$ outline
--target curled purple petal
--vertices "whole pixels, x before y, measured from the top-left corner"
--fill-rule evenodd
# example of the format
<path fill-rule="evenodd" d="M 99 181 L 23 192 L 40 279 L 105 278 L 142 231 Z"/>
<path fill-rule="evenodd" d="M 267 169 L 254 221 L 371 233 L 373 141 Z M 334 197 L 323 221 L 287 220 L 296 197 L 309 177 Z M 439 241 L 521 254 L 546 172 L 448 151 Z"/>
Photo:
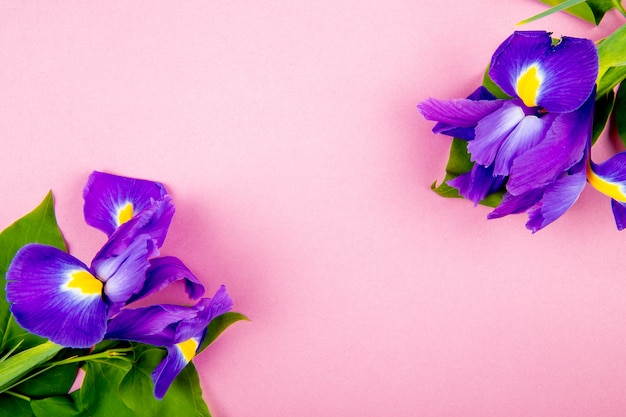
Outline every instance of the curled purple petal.
<path fill-rule="evenodd" d="M 468 151 L 471 155 L 471 160 L 481 165 L 489 166 L 493 163 L 500 148 L 504 142 L 511 133 L 525 117 L 524 111 L 516 101 L 506 101 L 501 108 L 486 116 L 479 121 L 475 129 L 475 139 L 468 143 Z"/>
<path fill-rule="evenodd" d="M 142 235 L 137 237 L 120 255 L 103 258 L 96 257 L 92 263 L 92 268 L 98 278 L 105 282 L 104 291 L 109 301 L 109 316 L 116 314 L 123 305 L 127 304 L 133 295 L 139 292 L 142 288 L 146 279 L 146 272 L 150 265 L 149 256 L 155 253 L 155 246 L 153 240 L 148 235 Z"/>
<path fill-rule="evenodd" d="M 626 203 L 617 201 L 615 199 L 611 199 L 611 205 L 617 229 L 621 231 L 626 227 Z"/>
<path fill-rule="evenodd" d="M 109 236 L 122 224 L 129 220 L 157 200 L 163 198 L 166 194 L 165 186 L 157 182 L 125 177 L 95 171 L 90 175 L 83 191 L 83 196 L 85 201 L 84 210 L 85 219 L 88 224 L 103 231 Z"/>
<path fill-rule="evenodd" d="M 190 361 L 181 347 L 176 345 L 167 347 L 167 355 L 163 360 L 155 369 L 151 375 L 155 387 L 154 394 L 157 399 L 161 399 L 166 395 L 167 391 L 178 375 Z M 196 346 L 200 344 L 195 341 Z M 194 343 L 191 341 L 187 343 Z"/>
<path fill-rule="evenodd" d="M 103 339 L 106 327 L 107 306 L 102 297 L 103 284 L 90 273 L 87 266 L 72 256 L 54 247 L 37 244 L 28 244 L 18 251 L 7 271 L 7 285 L 6 289 L 7 299 L 11 304 L 11 310 L 17 322 L 28 331 L 63 346 L 77 348 L 90 347 Z"/>
<path fill-rule="evenodd" d="M 184 265 L 182 261 L 175 257 L 168 256 L 152 259 L 150 262 L 150 266 L 146 272 L 146 279 L 143 287 L 140 292 L 133 296 L 129 302 L 140 299 L 163 289 L 177 281 L 184 280 L 186 292 L 192 300 L 204 296 L 204 287 L 196 276 Z"/>
<path fill-rule="evenodd" d="M 505 178 L 501 176 L 493 176 L 493 166 L 487 168 L 479 164 L 475 164 L 470 172 L 462 174 L 455 178 L 447 181 L 447 184 L 459 190 L 459 194 L 465 198 L 471 201 L 476 205 L 491 193 L 496 191 L 504 184 Z"/>
<path fill-rule="evenodd" d="M 510 175 L 506 188 L 513 195 L 523 194 L 531 189 L 545 187 L 552 183 L 565 171 L 570 169 L 584 158 L 585 151 L 591 139 L 591 133 L 594 98 L 592 94 L 583 106 L 574 112 L 557 115 L 549 128 L 543 141 L 514 160 L 510 170 Z"/>
<path fill-rule="evenodd" d="M 556 220 L 561 216 L 578 200 L 579 196 L 586 184 L 585 170 L 580 168 L 579 172 L 564 176 L 548 186 L 545 191 L 541 200 L 538 204 L 528 211 L 529 218 L 526 227 L 534 233 L 540 230 Z"/>
<path fill-rule="evenodd" d="M 475 126 L 481 119 L 499 109 L 503 105 L 503 100 L 484 100 L 478 101 L 467 99 L 437 100 L 439 99 L 429 98 L 418 105 L 418 109 L 426 119 L 441 122 L 453 126 L 466 128 Z"/>
<path fill-rule="evenodd" d="M 460 127 L 442 122 L 439 122 L 433 127 L 432 132 L 442 134 L 465 140 L 473 140 L 475 136 L 474 129 L 475 125 L 470 127 Z M 466 99 L 477 101 L 484 100 L 496 100 L 496 97 L 492 94 L 484 86 L 480 86 L 471 94 Z"/>

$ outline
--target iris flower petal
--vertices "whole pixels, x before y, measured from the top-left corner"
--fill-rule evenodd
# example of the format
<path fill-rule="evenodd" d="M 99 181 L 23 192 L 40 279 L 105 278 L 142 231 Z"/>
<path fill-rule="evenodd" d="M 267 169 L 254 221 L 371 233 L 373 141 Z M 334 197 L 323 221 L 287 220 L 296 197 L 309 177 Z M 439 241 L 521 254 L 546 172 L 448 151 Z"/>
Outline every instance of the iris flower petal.
<path fill-rule="evenodd" d="M 536 204 L 540 200 L 543 195 L 543 189 L 534 189 L 519 195 L 513 195 L 507 192 L 504 196 L 500 204 L 493 211 L 488 214 L 488 219 L 500 218 L 510 214 L 515 214 L 525 212 Z"/>
<path fill-rule="evenodd" d="M 7 285 L 6 289 L 7 299 L 11 304 L 11 311 L 20 325 L 27 330 L 62 346 L 77 348 L 90 347 L 103 339 L 106 327 L 107 306 L 102 297 L 102 283 L 93 276 L 84 264 L 72 256 L 56 248 L 38 244 L 28 244 L 18 251 L 7 271 Z"/>
<path fill-rule="evenodd" d="M 467 99 L 440 100 L 432 98 L 429 98 L 418 105 L 418 109 L 426 119 L 440 122 L 457 127 L 464 127 L 466 128 L 475 126 L 481 119 L 499 109 L 503 104 L 503 100 L 482 100 L 478 101 Z"/>
<path fill-rule="evenodd" d="M 146 272 L 146 280 L 144 285 L 140 292 L 133 296 L 129 302 L 145 297 L 162 289 L 177 281 L 184 280 L 186 292 L 192 300 L 204 296 L 204 287 L 196 276 L 184 265 L 182 261 L 175 257 L 168 256 L 152 259 L 150 262 L 150 266 Z"/>
<path fill-rule="evenodd" d="M 150 266 L 149 255 L 155 252 L 155 246 L 153 240 L 148 235 L 142 235 L 133 241 L 126 249 L 123 253 L 118 256 L 103 258 L 96 257 L 92 263 L 92 268 L 95 273 L 101 280 L 105 282 L 104 291 L 109 301 L 109 316 L 116 314 L 122 306 L 128 303 L 132 296 L 138 293 L 142 288 L 146 279 L 146 272 Z"/>
<path fill-rule="evenodd" d="M 231 310 L 233 306 L 233 301 L 227 292 L 223 284 L 211 299 L 204 299 L 200 309 L 195 317 L 191 319 L 181 321 L 177 328 L 177 336 L 176 340 L 178 343 L 196 336 L 204 331 L 206 327 L 214 318 Z"/>
<path fill-rule="evenodd" d="M 180 346 L 167 346 L 167 355 L 160 364 L 156 367 L 151 376 L 154 383 L 154 394 L 157 399 L 162 399 L 165 395 L 170 386 L 178 375 L 185 367 L 189 362 L 184 352 Z M 197 341 L 196 344 L 200 344 Z"/>
<path fill-rule="evenodd" d="M 166 195 L 165 187 L 158 182 L 129 178 L 95 171 L 90 175 L 83 191 L 83 196 L 85 201 L 84 210 L 85 219 L 88 224 L 103 231 L 109 236 L 121 225 L 146 208 L 154 201 L 160 199 Z"/>
<path fill-rule="evenodd" d="M 442 122 L 438 122 L 432 129 L 433 132 L 443 134 L 465 140 L 473 140 L 475 136 L 474 129 L 475 126 L 469 127 L 460 127 Z M 471 94 L 466 99 L 477 101 L 482 100 L 496 100 L 496 97 L 487 90 L 484 86 L 480 86 Z"/>
<path fill-rule="evenodd" d="M 460 175 L 452 180 L 447 181 L 447 184 L 459 190 L 459 194 L 465 198 L 471 201 L 476 205 L 489 194 L 497 190 L 503 185 L 505 178 L 501 176 L 493 176 L 493 166 L 487 168 L 478 164 L 474 164 L 471 171 Z"/>
<path fill-rule="evenodd" d="M 622 152 L 613 156 L 603 163 L 597 164 L 590 160 L 587 172 L 587 177 L 590 184 L 599 191 L 609 196 L 615 200 L 622 202 L 626 202 L 626 152 Z"/>
<path fill-rule="evenodd" d="M 485 117 L 479 121 L 475 129 L 475 139 L 468 143 L 468 151 L 471 155 L 472 161 L 485 166 L 489 166 L 493 163 L 502 144 L 520 122 L 524 119 L 525 115 L 521 107 L 514 101 L 509 101 L 503 104 L 501 108 Z"/>
<path fill-rule="evenodd" d="M 120 311 L 118 315 L 109 320 L 107 331 L 105 338 L 109 339 L 124 340 L 155 345 L 156 346 L 165 346 L 175 344 L 177 324 L 182 321 L 191 319 L 197 315 L 198 311 L 204 302 L 202 299 L 196 306 L 188 307 L 176 305 L 160 304 L 135 309 L 127 308 Z"/>
<path fill-rule="evenodd" d="M 513 161 L 507 186 L 507 190 L 514 195 L 522 194 L 532 189 L 545 187 L 556 180 L 563 172 L 571 168 L 582 159 L 591 136 L 591 127 L 593 112 L 594 97 L 593 93 L 582 107 L 573 112 L 557 115 L 549 128 L 543 141 L 539 144 L 518 157 Z"/>
<path fill-rule="evenodd" d="M 611 205 L 616 225 L 618 230 L 623 230 L 626 226 L 626 203 L 617 201 L 615 199 L 611 199 Z"/>
<path fill-rule="evenodd" d="M 540 230 L 559 218 L 578 200 L 580 194 L 584 188 L 586 183 L 585 170 L 580 168 L 579 172 L 564 176 L 547 187 L 539 204 L 538 204 L 528 211 L 529 220 L 525 226 L 534 233 Z M 580 165 L 585 165 L 583 160 Z"/>
<path fill-rule="evenodd" d="M 514 159 L 539 143 L 544 138 L 546 133 L 549 128 L 554 117 L 553 115 L 547 115 L 541 118 L 534 115 L 526 115 L 503 142 L 499 149 L 495 159 L 495 166 L 493 171 L 495 175 L 508 176 L 509 172 Z"/>
<path fill-rule="evenodd" d="M 580 107 L 593 91 L 598 69 L 598 55 L 594 44 L 590 40 L 577 38 L 563 37 L 558 44 L 553 45 L 550 33 L 539 31 L 517 31 L 502 43 L 492 57 L 489 74 L 496 84 L 508 95 L 521 98 L 528 107 L 540 106 L 551 112 L 570 112 Z"/>

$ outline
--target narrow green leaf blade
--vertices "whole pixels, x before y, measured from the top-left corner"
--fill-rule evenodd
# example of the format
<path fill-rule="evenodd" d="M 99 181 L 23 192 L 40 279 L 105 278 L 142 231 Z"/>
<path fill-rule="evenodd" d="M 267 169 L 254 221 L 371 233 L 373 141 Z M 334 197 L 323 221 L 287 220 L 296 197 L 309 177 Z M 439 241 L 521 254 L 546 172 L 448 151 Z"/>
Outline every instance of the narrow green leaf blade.
<path fill-rule="evenodd" d="M 545 17 L 555 13 L 569 8 L 580 4 L 585 2 L 585 0 L 569 0 L 562 2 L 547 10 L 531 17 L 521 21 L 516 25 L 521 25 L 529 23 Z M 541 0 L 545 3 L 552 5 L 555 2 L 551 1 L 545 1 Z M 591 23 L 596 23 L 594 19 Z M 584 18 L 587 20 L 589 19 L 586 17 Z"/>
<path fill-rule="evenodd" d="M 50 342 L 44 343 L 23 351 L 12 356 L 0 364 L 0 392 L 3 392 L 22 377 L 41 364 L 55 356 L 63 347 Z"/>

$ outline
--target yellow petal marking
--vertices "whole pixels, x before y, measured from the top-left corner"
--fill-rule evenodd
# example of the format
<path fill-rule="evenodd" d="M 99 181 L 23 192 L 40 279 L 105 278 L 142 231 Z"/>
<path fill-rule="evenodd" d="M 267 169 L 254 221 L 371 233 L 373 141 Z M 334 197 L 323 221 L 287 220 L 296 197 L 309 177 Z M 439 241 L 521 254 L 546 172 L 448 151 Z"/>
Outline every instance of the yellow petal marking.
<path fill-rule="evenodd" d="M 626 202 L 626 196 L 621 188 L 618 184 L 612 183 L 599 176 L 594 172 L 588 163 L 587 170 L 587 179 L 590 184 L 597 190 L 606 195 L 620 202 Z"/>
<path fill-rule="evenodd" d="M 537 67 L 534 63 L 524 71 L 517 80 L 517 88 L 516 88 L 518 95 L 522 100 L 526 106 L 531 107 L 537 106 L 536 101 L 541 83 L 542 80 Z"/>
<path fill-rule="evenodd" d="M 95 277 L 90 273 L 84 270 L 80 270 L 71 274 L 71 278 L 67 285 L 68 288 L 76 288 L 80 290 L 83 294 L 91 295 L 95 294 L 102 295 L 103 283 Z"/>
<path fill-rule="evenodd" d="M 132 219 L 133 215 L 133 207 L 132 203 L 128 202 L 125 206 L 118 210 L 117 219 L 118 225 L 121 225 Z"/>
<path fill-rule="evenodd" d="M 191 361 L 195 355 L 198 347 L 198 343 L 195 339 L 191 338 L 187 340 L 176 345 L 179 349 L 185 358 L 187 362 Z"/>

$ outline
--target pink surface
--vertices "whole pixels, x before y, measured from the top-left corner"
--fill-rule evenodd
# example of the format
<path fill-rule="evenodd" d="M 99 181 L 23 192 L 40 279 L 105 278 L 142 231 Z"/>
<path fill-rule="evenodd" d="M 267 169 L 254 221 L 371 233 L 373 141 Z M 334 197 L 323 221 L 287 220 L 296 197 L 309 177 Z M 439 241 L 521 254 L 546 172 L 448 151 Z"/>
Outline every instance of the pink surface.
<path fill-rule="evenodd" d="M 464 96 L 476 87 L 494 48 L 515 29 L 515 22 L 545 9 L 534 0 L 388 0 L 250 1 L 233 0 L 192 2 L 3 2 L 0 6 L 0 163 L 2 167 L 0 227 L 4 227 L 34 207 L 52 187 L 59 221 L 74 254 L 88 261 L 103 242 L 103 235 L 83 224 L 81 189 L 92 169 L 164 181 L 177 203 L 177 214 L 163 253 L 181 255 L 212 292 L 223 282 L 251 323 L 237 323 L 197 360 L 206 400 L 215 417 L 324 416 L 626 416 L 626 234 L 616 232 L 607 198 L 588 188 L 564 218 L 533 236 L 524 227 L 525 215 L 487 222 L 488 209 L 462 201 L 442 199 L 429 190 L 431 181 L 442 178 L 449 139 L 431 134 L 432 123 L 423 121 L 414 106 L 426 97 L 451 98 Z M 524 27 L 598 39 L 621 21 L 613 14 L 599 30 L 563 14 Z"/>

